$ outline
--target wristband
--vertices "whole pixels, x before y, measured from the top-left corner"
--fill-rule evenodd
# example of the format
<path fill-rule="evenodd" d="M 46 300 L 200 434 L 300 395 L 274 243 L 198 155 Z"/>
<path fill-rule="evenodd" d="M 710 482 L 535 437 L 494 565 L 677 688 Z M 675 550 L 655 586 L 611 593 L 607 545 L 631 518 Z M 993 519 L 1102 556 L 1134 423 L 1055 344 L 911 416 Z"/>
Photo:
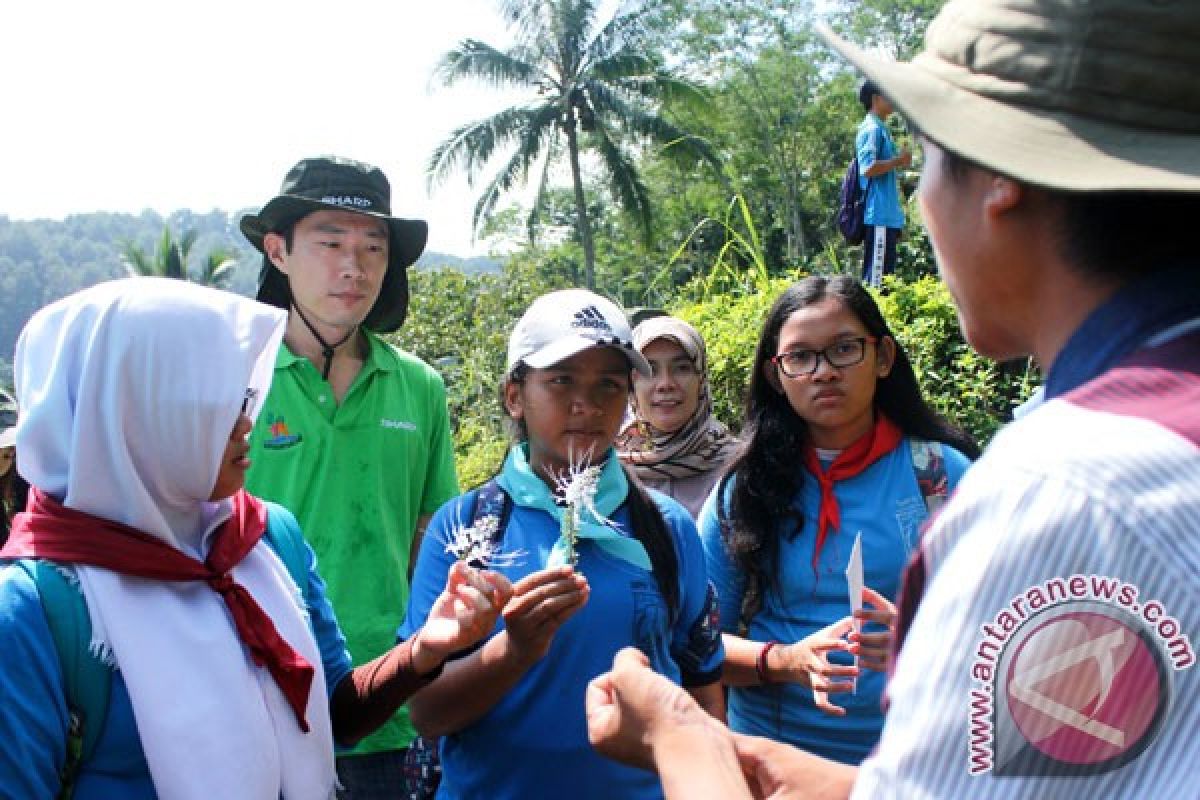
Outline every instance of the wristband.
<path fill-rule="evenodd" d="M 767 656 L 771 649 L 775 647 L 779 642 L 773 640 L 764 643 L 758 654 L 755 664 L 755 669 L 759 682 L 764 685 L 772 683 L 767 672 Z"/>

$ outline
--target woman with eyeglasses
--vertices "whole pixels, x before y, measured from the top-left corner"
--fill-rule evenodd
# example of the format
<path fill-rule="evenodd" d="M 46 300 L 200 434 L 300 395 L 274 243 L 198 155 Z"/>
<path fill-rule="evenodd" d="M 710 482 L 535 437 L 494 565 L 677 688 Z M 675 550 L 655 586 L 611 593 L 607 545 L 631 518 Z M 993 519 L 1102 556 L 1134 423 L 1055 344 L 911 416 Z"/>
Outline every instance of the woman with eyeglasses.
<path fill-rule="evenodd" d="M 845 763 L 861 763 L 879 738 L 883 721 L 881 701 L 901 572 L 913 551 L 925 519 L 955 485 L 978 449 L 969 436 L 937 415 L 924 401 L 912 368 L 869 293 L 855 278 L 812 276 L 789 287 L 772 307 L 757 344 L 740 448 L 721 483 L 707 501 L 699 519 L 710 578 L 718 589 L 726 658 L 722 679 L 729 688 L 729 724 L 734 731 L 776 739 Z M 860 542 L 863 585 L 860 610 L 852 612 L 847 571 L 856 540 Z"/>

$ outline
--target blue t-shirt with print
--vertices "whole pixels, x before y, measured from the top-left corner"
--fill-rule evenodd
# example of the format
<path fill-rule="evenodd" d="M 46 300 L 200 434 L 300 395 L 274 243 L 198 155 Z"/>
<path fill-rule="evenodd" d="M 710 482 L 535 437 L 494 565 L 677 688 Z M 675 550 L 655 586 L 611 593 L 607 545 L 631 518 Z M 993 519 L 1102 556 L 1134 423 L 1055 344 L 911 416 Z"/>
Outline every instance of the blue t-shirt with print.
<path fill-rule="evenodd" d="M 579 541 L 577 570 L 587 577 L 591 591 L 587 604 L 559 628 L 548 651 L 493 708 L 469 726 L 440 740 L 444 774 L 437 797 L 499 800 L 537 797 L 606 800 L 610 798 L 662 798 L 662 790 L 654 774 L 621 765 L 598 754 L 587 741 L 585 694 L 588 681 L 611 669 L 615 653 L 627 645 L 641 648 L 657 671 L 688 687 L 718 682 L 724 653 L 717 628 L 715 604 L 705 572 L 704 553 L 689 513 L 674 500 L 651 490 L 673 539 L 678 560 L 680 611 L 672 621 L 653 574 L 602 551 L 589 539 Z M 414 575 L 407 618 L 397 634 L 402 638 L 410 637 L 423 623 L 443 587 L 454 558 L 445 549 L 453 524 L 470 525 L 476 490 L 448 502 L 434 516 L 424 536 Z M 524 553 L 516 565 L 497 569 L 514 582 L 542 568 L 559 536 L 558 522 L 545 511 L 514 505 L 499 548 L 506 553 Z M 628 505 L 621 506 L 612 517 L 619 530 L 629 531 Z"/>
<path fill-rule="evenodd" d="M 19 567 L 4 565 L 0 567 L 0 628 L 4 643 L 0 650 L 0 739 L 0 800 L 23 800 L 58 797 L 61 771 L 66 758 L 68 712 L 59 657 L 34 581 Z M 157 798 L 136 725 L 132 705 L 120 671 L 114 669 L 103 730 L 98 738 L 92 758 L 80 766 L 73 793 L 74 800 L 153 800 Z M 351 671 L 351 661 L 310 548 L 306 545 L 308 581 L 302 590 L 310 624 L 321 654 L 328 693 Z M 186 678 L 181 676 L 181 691 L 186 691 Z"/>
<path fill-rule="evenodd" d="M 805 520 L 801 531 L 793 538 L 780 537 L 778 589 L 765 592 L 763 608 L 749 620 L 747 636 L 752 641 L 793 643 L 851 614 L 845 573 L 856 534 L 861 532 L 864 584 L 895 603 L 901 574 L 917 543 L 927 510 L 914 470 L 908 438 L 857 476 L 834 483 L 834 494 L 840 507 L 841 527 L 828 534 L 814 574 L 812 561 L 820 496 L 819 484 L 806 473 L 797 499 Z M 847 710 L 844 717 L 829 716 L 815 706 L 811 690 L 796 683 L 730 688 L 728 715 L 731 730 L 783 741 L 822 756 L 847 763 L 860 763 L 877 743 L 883 724 L 881 700 L 886 678 L 882 673 L 864 669 L 858 679 L 856 692 L 830 695 L 830 702 Z M 722 630 L 736 635 L 746 583 L 723 544 L 713 490 L 701 513 L 699 523 L 710 578 L 718 592 Z M 954 488 L 970 462 L 950 446 L 942 445 L 948 483 Z M 830 661 L 852 663 L 848 653 L 835 652 Z M 727 482 L 723 501 L 728 504 L 733 481 Z"/>
<path fill-rule="evenodd" d="M 894 158 L 897 154 L 896 146 L 886 124 L 872 113 L 868 113 L 858 127 L 855 142 L 855 148 L 858 160 L 860 189 L 866 189 L 866 201 L 864 218 L 867 225 L 900 229 L 904 227 L 905 217 L 898 190 L 897 171 L 893 169 L 883 174 L 868 178 L 863 173 L 878 161 Z"/>

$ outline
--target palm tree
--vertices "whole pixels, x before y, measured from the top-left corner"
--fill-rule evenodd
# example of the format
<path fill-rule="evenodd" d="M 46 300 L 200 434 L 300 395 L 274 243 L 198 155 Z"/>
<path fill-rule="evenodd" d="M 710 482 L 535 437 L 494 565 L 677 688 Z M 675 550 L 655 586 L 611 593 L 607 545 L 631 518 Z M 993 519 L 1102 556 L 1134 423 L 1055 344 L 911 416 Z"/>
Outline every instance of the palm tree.
<path fill-rule="evenodd" d="M 130 276 L 158 276 L 190 281 L 215 288 L 227 288 L 236 265 L 236 259 L 224 250 L 218 249 L 211 251 L 200 264 L 199 269 L 189 269 L 189 258 L 197 237 L 196 230 L 185 230 L 179 239 L 175 240 L 168 225 L 164 225 L 163 231 L 153 254 L 148 254 L 130 240 L 123 244 L 121 258 Z"/>
<path fill-rule="evenodd" d="M 652 211 L 648 192 L 634 161 L 639 149 L 654 143 L 679 162 L 694 165 L 699 158 L 716 165 L 716 156 L 704 141 L 683 131 L 665 119 L 660 110 L 664 102 L 698 103 L 706 99 L 700 87 L 671 74 L 647 48 L 647 38 L 636 11 L 622 10 L 601 27 L 596 19 L 597 3 L 586 0 L 505 0 L 501 5 L 506 18 L 517 31 L 516 45 L 503 51 L 478 40 L 466 39 L 442 57 L 434 75 L 445 87 L 470 77 L 495 86 L 531 89 L 536 94 L 530 101 L 458 128 L 432 153 L 427 167 L 431 186 L 463 168 L 471 185 L 486 163 L 503 147 L 516 149 L 483 191 L 475 206 L 473 222 L 477 232 L 493 211 L 499 196 L 527 180 L 531 169 L 541 160 L 541 175 L 528 224 L 531 236 L 542 205 L 552 164 L 566 151 L 570 167 L 576 212 L 576 228 L 584 253 L 586 286 L 595 288 L 595 257 L 580 160 L 581 150 L 594 152 L 618 205 L 634 218 L 646 243 L 652 238 Z"/>

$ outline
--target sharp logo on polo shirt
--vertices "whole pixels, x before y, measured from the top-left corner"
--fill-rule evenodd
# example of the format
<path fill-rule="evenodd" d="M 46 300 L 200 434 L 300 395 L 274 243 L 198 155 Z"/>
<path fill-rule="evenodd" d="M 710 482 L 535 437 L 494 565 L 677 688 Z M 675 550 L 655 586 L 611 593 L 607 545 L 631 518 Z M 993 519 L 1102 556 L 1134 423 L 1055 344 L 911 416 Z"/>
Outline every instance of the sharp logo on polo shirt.
<path fill-rule="evenodd" d="M 290 448 L 300 443 L 303 438 L 301 434 L 292 434 L 289 429 L 282 415 L 267 415 L 270 436 L 263 443 L 264 448 L 278 450 Z"/>
<path fill-rule="evenodd" d="M 387 429 L 392 429 L 410 431 L 417 431 L 416 425 L 410 421 L 381 418 L 380 423 L 381 427 Z"/>
<path fill-rule="evenodd" d="M 590 328 L 612 333 L 612 328 L 608 322 L 595 306 L 588 306 L 574 314 L 574 318 L 571 324 L 572 328 Z"/>

